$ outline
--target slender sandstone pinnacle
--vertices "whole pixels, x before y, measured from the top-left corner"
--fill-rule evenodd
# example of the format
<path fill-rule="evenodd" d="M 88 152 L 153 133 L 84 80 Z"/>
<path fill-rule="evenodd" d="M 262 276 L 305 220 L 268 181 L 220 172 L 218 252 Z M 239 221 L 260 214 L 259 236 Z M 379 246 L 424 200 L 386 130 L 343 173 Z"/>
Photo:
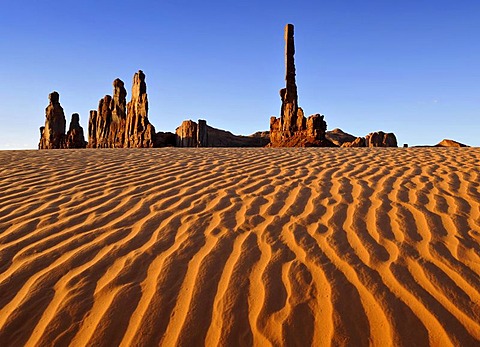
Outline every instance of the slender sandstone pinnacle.
<path fill-rule="evenodd" d="M 295 76 L 296 76 L 294 57 L 295 52 L 294 39 L 294 26 L 288 23 L 285 27 L 285 33 L 284 37 L 285 41 L 285 62 L 286 76 L 285 74 L 286 87 L 280 91 L 282 101 L 281 112 L 281 129 L 288 137 L 293 135 L 297 128 L 298 96 Z"/>

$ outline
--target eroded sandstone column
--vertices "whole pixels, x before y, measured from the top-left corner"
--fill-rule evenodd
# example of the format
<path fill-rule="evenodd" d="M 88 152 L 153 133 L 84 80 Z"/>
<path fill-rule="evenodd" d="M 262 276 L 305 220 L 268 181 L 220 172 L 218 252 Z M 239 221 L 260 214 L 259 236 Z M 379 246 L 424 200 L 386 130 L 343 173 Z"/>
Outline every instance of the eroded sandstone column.
<path fill-rule="evenodd" d="M 148 119 L 148 100 L 146 91 L 145 74 L 140 69 L 134 76 L 133 80 L 131 101 L 127 105 L 126 131 L 125 138 L 125 147 L 130 148 L 136 147 L 139 148 L 143 147 L 144 148 L 154 147 L 155 137 L 155 129 Z"/>
<path fill-rule="evenodd" d="M 45 126 L 40 128 L 41 135 L 39 145 L 39 149 L 55 149 L 64 148 L 65 144 L 65 139 L 66 121 L 63 109 L 59 102 L 59 94 L 55 91 L 49 94 L 49 104 L 45 111 L 46 117 Z"/>

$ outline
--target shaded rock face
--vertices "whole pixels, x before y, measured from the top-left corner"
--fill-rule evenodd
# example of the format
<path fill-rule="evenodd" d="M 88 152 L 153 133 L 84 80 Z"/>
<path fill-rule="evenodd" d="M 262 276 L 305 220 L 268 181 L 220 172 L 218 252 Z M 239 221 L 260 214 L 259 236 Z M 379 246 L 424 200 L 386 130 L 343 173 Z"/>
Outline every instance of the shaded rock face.
<path fill-rule="evenodd" d="M 206 120 L 198 120 L 198 123 L 191 120 L 187 120 L 182 122 L 181 126 L 176 129 L 176 147 L 209 147 L 207 123 Z"/>
<path fill-rule="evenodd" d="M 325 138 L 325 134 L 327 126 L 323 116 L 319 114 L 315 114 L 305 119 L 304 113 L 302 108 L 298 107 L 298 98 L 296 82 L 296 73 L 294 59 L 295 50 L 294 43 L 294 28 L 292 24 L 287 24 L 285 28 L 285 45 L 286 87 L 280 90 L 281 104 L 280 118 L 271 117 L 270 122 L 270 146 L 272 147 L 323 146 L 336 146 Z"/>
<path fill-rule="evenodd" d="M 132 97 L 130 102 L 126 105 L 126 99 L 127 93 L 122 80 L 116 79 L 113 83 L 113 97 L 107 95 L 99 101 L 98 111 L 90 111 L 89 128 L 89 142 L 88 147 L 93 148 L 126 148 L 133 147 L 140 148 L 142 147 L 147 148 L 154 147 L 156 137 L 155 128 L 150 123 L 148 119 L 148 99 L 146 91 L 145 74 L 140 70 L 134 75 L 132 87 Z"/>
<path fill-rule="evenodd" d="M 79 119 L 79 114 L 75 113 L 72 116 L 68 132 L 67 131 L 65 142 L 65 148 L 86 148 L 87 142 L 85 141 L 83 128 L 80 126 Z"/>
<path fill-rule="evenodd" d="M 54 91 L 49 96 L 49 104 L 45 111 L 46 117 L 45 126 L 40 128 L 40 135 L 39 149 L 56 149 L 65 148 L 65 135 L 66 121 L 63 109 L 59 102 L 59 94 Z"/>
<path fill-rule="evenodd" d="M 326 132 L 326 139 L 327 139 L 335 144 L 335 145 L 340 146 L 347 142 L 352 142 L 354 141 L 358 138 L 337 128 L 334 129 Z"/>
<path fill-rule="evenodd" d="M 257 133 L 250 136 L 238 136 L 226 131 L 208 126 L 206 120 L 199 120 L 198 123 L 191 120 L 186 120 L 176 129 L 175 140 L 175 145 L 178 147 L 263 147 L 267 145 L 269 141 L 268 137 L 262 135 L 262 133 Z"/>

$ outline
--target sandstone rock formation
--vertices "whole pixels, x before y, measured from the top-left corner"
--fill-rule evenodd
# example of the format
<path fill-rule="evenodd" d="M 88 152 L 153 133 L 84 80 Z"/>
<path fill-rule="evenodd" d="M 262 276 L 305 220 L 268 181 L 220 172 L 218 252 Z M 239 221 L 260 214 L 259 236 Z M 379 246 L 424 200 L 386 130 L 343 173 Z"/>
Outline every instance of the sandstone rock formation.
<path fill-rule="evenodd" d="M 126 97 L 127 93 L 122 80 L 116 79 L 113 83 L 114 92 L 112 98 L 109 94 L 99 101 L 98 111 L 91 111 L 89 122 L 89 142 L 88 147 L 93 148 L 117 148 L 140 147 L 154 147 L 156 138 L 155 129 L 150 123 L 148 119 L 148 100 L 146 91 L 145 74 L 140 70 L 134 75 L 132 89 L 132 97 L 130 102 L 126 105 Z"/>
<path fill-rule="evenodd" d="M 312 115 L 306 119 L 302 110 L 298 105 L 298 98 L 296 82 L 296 74 L 294 60 L 295 49 L 294 44 L 294 28 L 292 24 L 287 24 L 285 28 L 285 45 L 286 87 L 280 90 L 281 104 L 280 118 L 271 117 L 270 122 L 270 146 L 275 147 L 324 146 L 336 146 L 325 138 L 325 134 L 327 126 L 323 116 L 319 114 Z"/>
<path fill-rule="evenodd" d="M 68 132 L 67 132 L 65 140 L 65 148 L 86 148 L 87 142 L 85 141 L 83 128 L 80 126 L 79 119 L 79 114 L 75 113 L 72 116 Z"/>
<path fill-rule="evenodd" d="M 267 145 L 269 141 L 268 136 L 262 133 L 256 133 L 250 136 L 238 136 L 226 131 L 208 126 L 206 120 L 198 120 L 198 123 L 191 120 L 186 120 L 176 129 L 175 140 L 175 145 L 178 147 L 263 147 Z"/>
<path fill-rule="evenodd" d="M 59 102 L 59 94 L 55 91 L 49 94 L 49 104 L 45 111 L 46 115 L 45 126 L 40 128 L 40 135 L 39 149 L 57 149 L 64 148 L 66 121 L 63 109 Z"/>
<path fill-rule="evenodd" d="M 396 138 L 394 134 L 392 133 L 384 133 L 383 131 L 379 131 L 377 132 L 373 132 L 369 134 L 365 137 L 367 147 L 398 147 Z"/>

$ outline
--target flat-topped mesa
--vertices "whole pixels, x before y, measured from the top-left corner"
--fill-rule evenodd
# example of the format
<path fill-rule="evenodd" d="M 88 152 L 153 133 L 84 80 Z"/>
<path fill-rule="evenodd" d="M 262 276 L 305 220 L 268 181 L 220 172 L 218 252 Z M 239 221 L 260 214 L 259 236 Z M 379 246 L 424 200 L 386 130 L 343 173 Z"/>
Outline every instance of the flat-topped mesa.
<path fill-rule="evenodd" d="M 40 135 L 39 149 L 56 149 L 65 148 L 65 137 L 66 121 L 63 109 L 59 102 L 59 94 L 55 91 L 49 94 L 49 104 L 45 111 L 46 118 L 45 122 L 45 126 L 40 128 Z"/>
<path fill-rule="evenodd" d="M 66 135 L 65 144 L 65 148 L 85 148 L 87 143 L 85 141 L 83 128 L 80 126 L 79 119 L 79 113 L 73 113 L 71 119 L 69 129 Z"/>
<path fill-rule="evenodd" d="M 148 99 L 146 91 L 145 74 L 140 70 L 134 75 L 132 87 L 132 97 L 127 106 L 127 108 L 125 143 L 124 147 L 128 147 L 145 148 L 154 147 L 155 143 L 155 129 L 148 119 Z"/>
<path fill-rule="evenodd" d="M 318 114 L 305 118 L 303 110 L 298 105 L 298 97 L 296 81 L 296 72 L 294 58 L 295 53 L 294 38 L 294 26 L 288 23 L 285 28 L 285 62 L 286 76 L 285 74 L 286 87 L 280 90 L 281 104 L 280 118 L 271 117 L 270 122 L 270 147 L 277 147 L 330 146 L 336 146 L 325 138 L 325 134 L 327 125 L 322 115 Z"/>

